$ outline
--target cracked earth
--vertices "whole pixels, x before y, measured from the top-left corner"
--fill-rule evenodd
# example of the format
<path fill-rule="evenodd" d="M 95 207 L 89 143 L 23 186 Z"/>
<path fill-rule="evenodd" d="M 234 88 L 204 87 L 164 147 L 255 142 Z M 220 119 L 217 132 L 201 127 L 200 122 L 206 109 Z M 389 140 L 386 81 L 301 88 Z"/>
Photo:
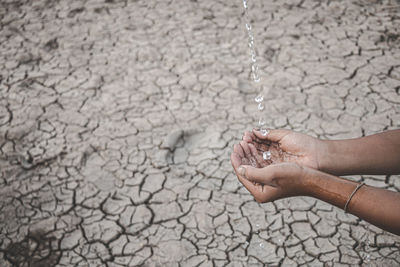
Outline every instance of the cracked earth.
<path fill-rule="evenodd" d="M 146 1 L 124 0 L 1 0 L 0 9 L 0 266 L 352 266 L 357 265 L 400 266 L 400 239 L 317 199 L 301 197 L 260 204 L 239 184 L 233 172 L 229 158 L 233 144 L 238 142 L 243 132 L 255 126 L 258 114 L 254 100 L 257 90 L 249 84 L 249 58 L 241 1 L 203 0 Z M 270 88 L 266 98 L 265 116 L 269 127 L 291 129 L 326 139 L 353 138 L 400 127 L 400 1 L 353 0 L 349 1 L 281 1 L 253 0 L 250 6 L 263 86 Z M 349 178 L 382 188 L 400 192 L 400 176 L 354 176 Z"/>

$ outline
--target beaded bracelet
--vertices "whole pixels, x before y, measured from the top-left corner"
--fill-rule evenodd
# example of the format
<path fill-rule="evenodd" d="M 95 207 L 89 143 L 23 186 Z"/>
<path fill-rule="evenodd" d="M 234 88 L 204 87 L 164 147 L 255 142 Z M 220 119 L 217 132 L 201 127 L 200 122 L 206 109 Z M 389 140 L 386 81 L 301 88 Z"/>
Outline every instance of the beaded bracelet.
<path fill-rule="evenodd" d="M 351 194 L 348 199 L 344 207 L 344 212 L 347 213 L 347 208 L 349 203 L 354 195 L 365 183 L 363 182 L 357 185 L 357 186 Z"/>

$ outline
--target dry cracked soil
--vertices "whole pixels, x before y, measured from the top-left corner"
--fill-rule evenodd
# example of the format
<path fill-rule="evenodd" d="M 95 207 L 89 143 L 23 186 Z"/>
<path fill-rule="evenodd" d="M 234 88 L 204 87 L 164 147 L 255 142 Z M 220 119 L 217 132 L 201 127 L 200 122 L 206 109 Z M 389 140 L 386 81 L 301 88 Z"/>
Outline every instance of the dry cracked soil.
<path fill-rule="evenodd" d="M 241 1 L 201 0 L 0 0 L 0 266 L 325 266 L 400 266 L 400 239 L 321 201 L 306 197 L 292 198 L 259 205 L 235 178 L 229 159 L 230 152 L 245 131 L 255 126 L 258 114 L 254 99 L 257 90 L 249 83 L 249 57 Z M 400 1 L 351 0 L 347 1 L 291 0 L 274 1 L 254 0 L 249 4 L 259 57 L 262 84 L 270 89 L 265 98 L 265 115 L 268 127 L 292 129 L 325 139 L 358 137 L 400 127 Z M 349 178 L 382 188 L 400 192 L 400 176 L 354 176 Z"/>

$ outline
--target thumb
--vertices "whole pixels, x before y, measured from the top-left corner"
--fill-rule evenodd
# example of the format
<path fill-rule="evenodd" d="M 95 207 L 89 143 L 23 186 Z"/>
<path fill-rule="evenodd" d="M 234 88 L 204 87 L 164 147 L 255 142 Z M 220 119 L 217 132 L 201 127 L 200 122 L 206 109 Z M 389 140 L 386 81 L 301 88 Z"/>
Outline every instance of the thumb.
<path fill-rule="evenodd" d="M 268 140 L 274 142 L 278 142 L 287 135 L 291 133 L 292 132 L 291 130 L 283 129 L 269 129 L 267 133 L 266 134 L 262 134 L 259 130 L 253 130 L 253 133 L 259 138 L 263 140 Z"/>
<path fill-rule="evenodd" d="M 273 186 L 277 186 L 273 183 L 273 179 L 276 173 L 274 165 L 270 165 L 266 167 L 262 168 L 256 168 L 251 166 L 245 165 L 247 166 L 240 166 L 238 170 L 241 175 L 245 177 L 249 181 L 258 183 Z"/>

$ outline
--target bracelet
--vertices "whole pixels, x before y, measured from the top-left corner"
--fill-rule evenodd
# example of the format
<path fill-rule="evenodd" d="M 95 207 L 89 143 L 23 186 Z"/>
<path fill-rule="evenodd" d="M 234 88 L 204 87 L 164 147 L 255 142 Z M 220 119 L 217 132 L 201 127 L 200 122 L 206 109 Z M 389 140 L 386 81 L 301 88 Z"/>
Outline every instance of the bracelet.
<path fill-rule="evenodd" d="M 357 186 L 351 194 L 348 199 L 344 207 L 344 212 L 347 213 L 347 208 L 349 203 L 354 195 L 365 183 L 363 182 L 357 185 Z"/>

